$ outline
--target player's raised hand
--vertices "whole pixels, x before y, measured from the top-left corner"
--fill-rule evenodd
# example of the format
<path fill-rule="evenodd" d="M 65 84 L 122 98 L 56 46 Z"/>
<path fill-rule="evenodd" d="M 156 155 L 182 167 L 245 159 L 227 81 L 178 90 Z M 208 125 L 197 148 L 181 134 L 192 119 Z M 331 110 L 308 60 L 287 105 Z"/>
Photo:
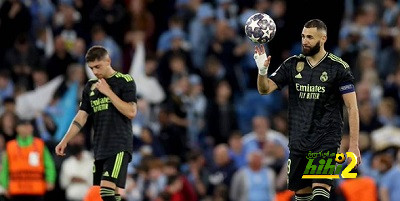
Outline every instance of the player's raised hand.
<path fill-rule="evenodd" d="M 55 151 L 58 156 L 65 156 L 65 149 L 67 146 L 67 144 L 62 142 L 62 141 L 56 146 Z"/>
<path fill-rule="evenodd" d="M 107 96 L 111 93 L 109 92 L 112 92 L 110 87 L 104 78 L 100 79 L 99 79 L 95 86 L 96 86 L 97 89 L 103 94 Z"/>
<path fill-rule="evenodd" d="M 255 48 L 254 58 L 257 66 L 259 70 L 259 74 L 262 75 L 266 75 L 267 73 L 271 58 L 271 56 L 267 56 L 265 52 L 265 49 L 263 45 L 256 45 Z"/>

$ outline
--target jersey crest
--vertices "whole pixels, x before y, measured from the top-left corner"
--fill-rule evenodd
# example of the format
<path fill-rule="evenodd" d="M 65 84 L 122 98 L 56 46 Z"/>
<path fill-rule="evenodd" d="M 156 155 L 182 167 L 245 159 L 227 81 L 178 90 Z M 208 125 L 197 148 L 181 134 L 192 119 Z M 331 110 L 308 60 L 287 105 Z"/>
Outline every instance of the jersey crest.
<path fill-rule="evenodd" d="M 304 68 L 304 62 L 297 62 L 296 69 L 296 70 L 299 74 Z"/>
<path fill-rule="evenodd" d="M 324 71 L 324 73 L 323 71 L 320 77 L 320 79 L 322 82 L 326 82 L 328 80 L 328 76 L 327 72 Z"/>
<path fill-rule="evenodd" d="M 93 83 L 90 88 L 91 92 L 90 91 L 90 96 L 91 96 L 95 95 L 94 91 L 96 87 L 96 83 Z"/>

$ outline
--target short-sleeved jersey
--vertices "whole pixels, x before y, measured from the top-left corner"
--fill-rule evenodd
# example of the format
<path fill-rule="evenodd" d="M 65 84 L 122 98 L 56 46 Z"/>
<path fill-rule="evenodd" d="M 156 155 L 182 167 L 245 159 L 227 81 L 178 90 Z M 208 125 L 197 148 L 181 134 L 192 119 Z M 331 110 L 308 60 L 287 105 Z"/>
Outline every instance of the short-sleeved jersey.
<path fill-rule="evenodd" d="M 275 82 L 279 90 L 288 85 L 289 95 L 289 147 L 291 151 L 303 152 L 324 150 L 332 148 L 339 147 L 340 143 L 343 126 L 343 110 L 344 102 L 341 94 L 354 90 L 353 77 L 348 64 L 338 57 L 331 53 L 327 53 L 319 63 L 312 68 L 308 61 L 304 55 L 294 56 L 287 59 L 281 65 L 269 78 Z"/>
<path fill-rule="evenodd" d="M 114 155 L 122 151 L 127 151 L 132 154 L 133 148 L 133 134 L 131 120 L 121 113 L 117 109 L 113 104 L 110 99 L 95 88 L 95 84 L 97 83 L 98 79 L 93 79 L 88 81 L 83 91 L 81 104 L 80 105 L 80 109 L 85 111 L 93 117 L 93 130 L 94 128 L 93 145 L 94 155 L 96 160 L 104 159 Z M 126 102 L 137 102 L 136 93 L 136 84 L 131 76 L 117 72 L 111 77 L 106 79 L 106 81 L 114 93 L 122 100 Z"/>

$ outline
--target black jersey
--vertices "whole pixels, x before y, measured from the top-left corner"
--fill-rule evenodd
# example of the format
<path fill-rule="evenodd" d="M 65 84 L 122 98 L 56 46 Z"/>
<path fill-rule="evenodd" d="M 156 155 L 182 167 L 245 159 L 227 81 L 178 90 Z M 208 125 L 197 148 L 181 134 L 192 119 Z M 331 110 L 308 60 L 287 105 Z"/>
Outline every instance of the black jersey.
<path fill-rule="evenodd" d="M 289 90 L 289 147 L 291 151 L 297 151 L 302 152 L 326 150 L 332 148 L 339 147 L 343 125 L 343 101 L 342 94 L 354 91 L 353 77 L 348 64 L 338 57 L 330 53 L 326 53 L 322 60 L 312 68 L 308 61 L 304 55 L 294 56 L 287 59 L 281 65 L 270 77 L 280 89 L 287 85 Z"/>
<path fill-rule="evenodd" d="M 132 155 L 133 147 L 133 134 L 131 120 L 121 113 L 117 109 L 112 103 L 110 99 L 97 90 L 94 86 L 98 79 L 93 79 L 88 81 L 83 91 L 82 97 L 82 101 L 80 105 L 80 109 L 85 111 L 93 117 L 93 127 L 94 131 L 93 142 L 94 155 L 96 160 L 103 159 L 114 155 L 122 151 L 129 151 Z M 136 93 L 136 84 L 131 76 L 117 72 L 111 77 L 106 79 L 106 81 L 114 93 L 122 100 L 126 102 L 137 102 Z"/>

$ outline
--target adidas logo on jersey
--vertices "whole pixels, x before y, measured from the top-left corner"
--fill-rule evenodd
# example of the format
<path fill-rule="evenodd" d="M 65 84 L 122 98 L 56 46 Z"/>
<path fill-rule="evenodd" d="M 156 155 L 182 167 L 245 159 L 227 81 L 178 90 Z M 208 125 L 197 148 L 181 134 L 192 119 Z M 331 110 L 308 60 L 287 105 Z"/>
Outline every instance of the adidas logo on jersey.
<path fill-rule="evenodd" d="M 294 77 L 299 79 L 303 78 L 302 77 L 300 73 L 299 73 Z"/>

